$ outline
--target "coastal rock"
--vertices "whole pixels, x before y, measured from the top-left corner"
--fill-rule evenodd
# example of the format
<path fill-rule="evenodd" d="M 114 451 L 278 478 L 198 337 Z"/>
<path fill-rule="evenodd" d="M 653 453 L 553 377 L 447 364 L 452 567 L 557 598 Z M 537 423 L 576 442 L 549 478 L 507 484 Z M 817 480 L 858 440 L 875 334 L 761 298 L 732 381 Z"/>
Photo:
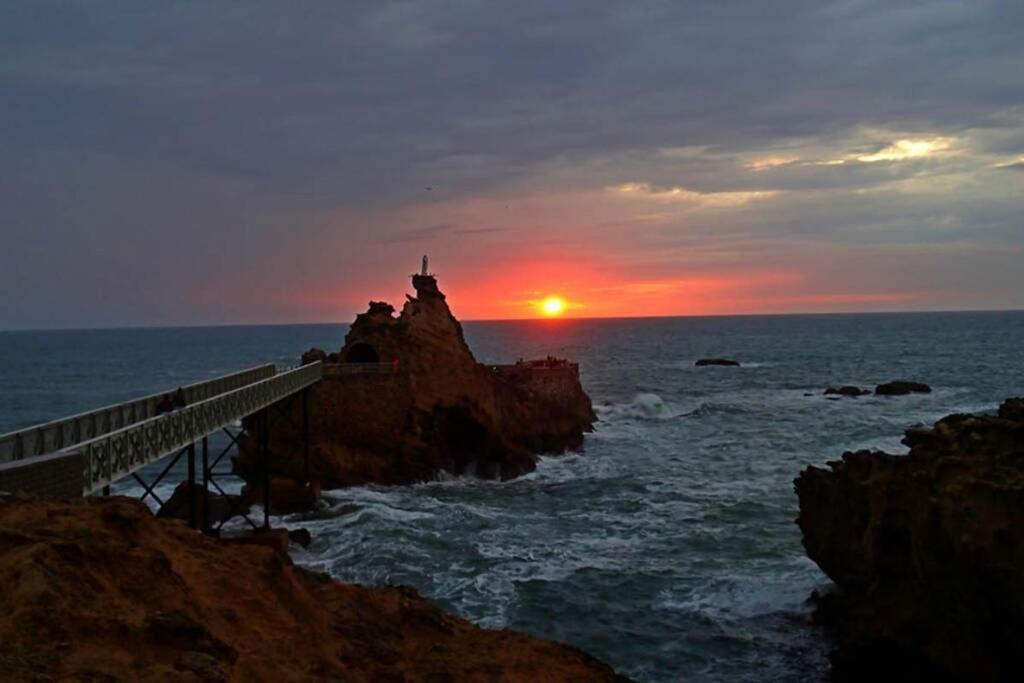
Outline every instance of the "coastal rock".
<path fill-rule="evenodd" d="M 741 365 L 738 361 L 730 359 L 720 358 L 701 358 L 695 362 L 695 367 L 716 366 L 735 366 L 737 367 Z"/>
<path fill-rule="evenodd" d="M 1005 401 L 998 415 L 949 415 L 930 428 L 918 427 L 908 430 L 903 442 L 911 448 L 908 456 L 866 451 L 849 452 L 825 468 L 807 467 L 794 482 L 800 505 L 799 525 L 807 553 L 835 583 L 839 592 L 819 598 L 818 617 L 836 630 L 840 647 L 833 658 L 835 674 L 840 680 L 861 680 L 872 676 L 901 677 L 905 680 L 1015 680 L 1024 662 L 1017 638 L 1024 624 L 1024 399 Z"/>
<path fill-rule="evenodd" d="M 369 588 L 335 582 L 327 576 L 299 568 L 277 549 L 253 544 L 231 544 L 196 533 L 179 522 L 154 518 L 143 504 L 129 498 L 113 497 L 72 501 L 7 499 L 0 503 L 0 678 L 6 682 L 53 681 L 248 681 L 258 682 L 341 681 L 626 681 L 606 665 L 576 649 L 507 630 L 486 630 L 440 610 L 408 587 Z"/>
<path fill-rule="evenodd" d="M 195 519 L 200 523 L 204 519 L 202 485 L 194 485 L 187 481 L 183 481 L 175 489 L 172 494 L 159 510 L 158 516 L 164 518 L 172 518 L 189 521 L 189 503 L 190 491 L 194 486 L 195 492 L 194 502 L 195 508 Z M 222 495 L 211 489 L 207 494 L 206 499 L 209 506 L 208 520 L 211 525 L 215 525 L 232 517 L 249 512 L 249 506 L 242 502 L 242 497 L 233 495 Z"/>
<path fill-rule="evenodd" d="M 271 496 L 271 512 L 278 514 L 287 514 L 305 511 L 315 508 L 320 500 L 321 488 L 317 481 L 306 483 L 287 477 L 273 476 L 270 481 Z M 240 495 L 248 505 L 262 505 L 264 500 L 263 481 L 245 483 Z"/>
<path fill-rule="evenodd" d="M 417 297 L 409 297 L 398 317 L 390 304 L 371 301 L 368 310 L 355 318 L 339 354 L 341 362 L 324 364 L 324 379 L 309 391 L 310 477 L 331 488 L 372 483 L 403 484 L 435 479 L 443 473 L 506 479 L 534 470 L 538 453 L 558 453 L 579 448 L 596 419 L 591 402 L 580 383 L 578 366 L 563 359 L 549 358 L 499 366 L 478 363 L 433 276 L 413 276 Z M 305 476 L 300 401 L 285 407 L 285 416 L 272 415 L 269 436 L 273 474 L 298 478 Z M 245 422 L 250 437 L 242 441 L 234 469 L 249 481 L 259 482 L 260 461 L 254 445 L 261 426 L 256 419 Z"/>
<path fill-rule="evenodd" d="M 868 389 L 861 389 L 860 387 L 849 385 L 845 385 L 838 388 L 834 387 L 828 387 L 824 392 L 825 395 L 834 395 L 850 397 L 858 397 L 864 395 L 868 395 L 872 394 L 872 391 Z"/>
<path fill-rule="evenodd" d="M 932 389 L 929 385 L 919 382 L 900 380 L 878 385 L 875 389 L 876 395 L 892 396 L 907 395 L 913 393 L 931 393 Z"/>

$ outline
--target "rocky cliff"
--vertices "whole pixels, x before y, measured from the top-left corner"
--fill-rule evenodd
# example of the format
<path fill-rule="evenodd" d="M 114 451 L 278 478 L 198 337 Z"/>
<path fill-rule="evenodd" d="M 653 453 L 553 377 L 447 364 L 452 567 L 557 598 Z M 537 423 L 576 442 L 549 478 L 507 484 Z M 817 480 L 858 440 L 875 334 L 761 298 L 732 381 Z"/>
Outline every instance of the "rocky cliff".
<path fill-rule="evenodd" d="M 398 484 L 434 479 L 441 472 L 507 479 L 533 470 L 538 452 L 558 452 L 579 448 L 596 418 L 575 364 L 552 358 L 497 367 L 478 363 L 433 276 L 417 275 L 413 279 L 416 297 L 409 296 L 399 316 L 391 305 L 375 301 L 353 323 L 340 351 L 330 354 L 314 349 L 304 354 L 304 361 L 324 360 L 324 380 L 311 390 L 309 401 L 311 476 L 328 488 L 369 483 Z M 302 477 L 305 453 L 299 428 L 302 423 L 301 408 L 297 403 L 287 408 L 284 416 L 271 416 L 270 445 L 274 474 Z M 254 437 L 243 443 L 235 468 L 244 476 L 253 480 L 259 465 L 254 446 L 260 426 L 255 419 L 246 423 Z"/>
<path fill-rule="evenodd" d="M 128 498 L 87 499 L 74 502 L 8 498 L 0 504 L 0 681 L 265 681 L 270 682 L 407 681 L 622 681 L 611 669 L 578 650 L 506 630 L 485 630 L 445 613 L 406 588 L 370 588 L 341 584 L 293 565 L 286 554 L 266 546 L 228 544 L 187 529 L 182 523 L 155 519 L 143 504 Z"/>
<path fill-rule="evenodd" d="M 911 448 L 908 456 L 864 451 L 845 454 L 826 468 L 808 467 L 795 482 L 800 504 L 799 524 L 807 553 L 834 581 L 840 592 L 820 598 L 818 616 L 835 630 L 840 646 L 833 659 L 837 679 L 856 680 L 882 675 L 888 680 L 1018 680 L 1024 668 L 1024 652 L 1017 641 L 1024 630 L 1024 399 L 1010 399 L 1001 406 L 997 415 L 950 415 L 929 428 L 909 429 L 903 442 Z"/>

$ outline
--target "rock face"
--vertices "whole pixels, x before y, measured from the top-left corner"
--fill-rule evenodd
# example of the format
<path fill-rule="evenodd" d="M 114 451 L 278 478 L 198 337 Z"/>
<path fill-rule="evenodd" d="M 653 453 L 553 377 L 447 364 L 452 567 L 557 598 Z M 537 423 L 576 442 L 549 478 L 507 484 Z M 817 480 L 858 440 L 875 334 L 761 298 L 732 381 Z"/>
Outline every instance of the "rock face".
<path fill-rule="evenodd" d="M 800 504 L 799 524 L 806 552 L 839 587 L 839 594 L 822 597 L 817 614 L 836 628 L 840 646 L 833 660 L 836 677 L 847 681 L 881 675 L 909 680 L 1017 680 L 1024 664 L 1018 636 L 1024 629 L 1024 398 L 1005 401 L 997 416 L 950 415 L 929 428 L 908 429 L 904 441 L 911 449 L 907 456 L 865 451 L 845 454 L 826 469 L 809 466 L 795 482 Z"/>
<path fill-rule="evenodd" d="M 368 588 L 343 584 L 294 566 L 288 557 L 273 548 L 250 544 L 229 544 L 194 533 L 180 523 L 157 519 L 138 501 L 117 497 L 74 501 L 5 499 L 0 505 L 0 677 L 5 681 L 235 681 L 239 682 L 432 681 L 625 681 L 608 667 L 576 649 L 505 630 L 484 630 L 438 609 L 407 588 Z"/>
<path fill-rule="evenodd" d="M 699 367 L 712 366 L 735 366 L 737 367 L 741 365 L 738 361 L 730 359 L 720 358 L 701 358 L 695 362 L 695 366 Z"/>
<path fill-rule="evenodd" d="M 579 380 L 578 365 L 553 358 L 492 367 L 478 363 L 466 343 L 460 323 L 453 316 L 433 276 L 413 276 L 416 297 L 409 297 L 399 316 L 388 303 L 371 302 L 367 312 L 357 316 L 336 359 L 312 349 L 303 356 L 310 360 L 325 360 L 324 380 L 312 389 L 308 400 L 310 427 L 310 476 L 327 488 L 370 483 L 401 484 L 433 479 L 443 472 L 507 479 L 534 470 L 537 452 L 557 452 L 579 448 L 597 418 Z M 275 474 L 304 478 L 305 454 L 298 425 L 302 424 L 301 406 L 297 402 L 286 409 L 287 420 L 272 414 L 270 432 L 271 465 Z M 251 481 L 257 474 L 259 458 L 250 442 L 243 442 L 235 465 L 238 472 Z M 254 438 L 261 428 L 255 419 L 245 423 Z"/>
<path fill-rule="evenodd" d="M 932 389 L 929 385 L 918 382 L 900 380 L 886 383 L 879 385 L 875 388 L 875 393 L 879 395 L 891 396 L 904 395 L 915 393 L 931 393 Z"/>

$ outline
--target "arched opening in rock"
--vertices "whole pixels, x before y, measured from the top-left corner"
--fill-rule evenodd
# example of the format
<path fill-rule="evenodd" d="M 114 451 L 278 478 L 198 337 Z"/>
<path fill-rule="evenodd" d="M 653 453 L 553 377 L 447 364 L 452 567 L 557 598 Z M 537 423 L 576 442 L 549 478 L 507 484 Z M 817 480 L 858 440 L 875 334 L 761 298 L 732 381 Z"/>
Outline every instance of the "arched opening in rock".
<path fill-rule="evenodd" d="M 352 346 L 345 355 L 345 362 L 350 363 L 380 363 L 380 358 L 376 350 L 370 345 L 366 343 L 357 343 Z"/>
<path fill-rule="evenodd" d="M 464 406 L 453 406 L 455 407 L 435 409 L 435 414 L 438 421 L 439 433 L 444 449 L 452 455 L 455 475 L 463 474 L 471 464 L 475 464 L 488 450 L 488 436 L 486 428 L 470 415 L 469 411 Z M 477 473 L 487 477 L 487 473 Z"/>

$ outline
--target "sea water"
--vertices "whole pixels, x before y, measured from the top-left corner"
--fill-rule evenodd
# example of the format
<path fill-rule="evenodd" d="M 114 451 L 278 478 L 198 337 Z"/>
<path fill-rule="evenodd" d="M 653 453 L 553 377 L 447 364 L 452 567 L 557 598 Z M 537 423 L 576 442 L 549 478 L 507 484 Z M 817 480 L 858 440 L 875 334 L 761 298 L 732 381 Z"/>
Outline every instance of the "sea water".
<path fill-rule="evenodd" d="M 875 447 L 902 453 L 901 431 L 952 412 L 993 410 L 1004 397 L 1024 394 L 1024 314 L 1016 313 L 909 314 L 540 321 L 465 324 L 466 338 L 480 361 L 501 362 L 552 354 L 576 360 L 600 420 L 581 454 L 542 458 L 536 472 L 506 483 L 447 477 L 410 487 L 373 486 L 325 492 L 321 512 L 274 519 L 275 523 L 309 528 L 315 538 L 309 549 L 294 551 L 296 561 L 341 579 L 371 585 L 410 584 L 438 604 L 488 628 L 508 627 L 578 646 L 639 681 L 806 681 L 826 678 L 829 642 L 809 620 L 808 595 L 829 582 L 802 550 L 792 481 L 802 468 L 838 458 L 844 450 Z M 266 362 L 292 363 L 308 347 L 340 348 L 345 325 L 0 332 L 0 432 Z M 931 383 L 933 394 L 831 400 L 821 394 L 827 385 L 852 384 L 868 387 L 896 378 Z M 736 358 L 743 367 L 693 367 L 704 356 Z M 174 477 L 157 491 L 169 495 Z"/>

